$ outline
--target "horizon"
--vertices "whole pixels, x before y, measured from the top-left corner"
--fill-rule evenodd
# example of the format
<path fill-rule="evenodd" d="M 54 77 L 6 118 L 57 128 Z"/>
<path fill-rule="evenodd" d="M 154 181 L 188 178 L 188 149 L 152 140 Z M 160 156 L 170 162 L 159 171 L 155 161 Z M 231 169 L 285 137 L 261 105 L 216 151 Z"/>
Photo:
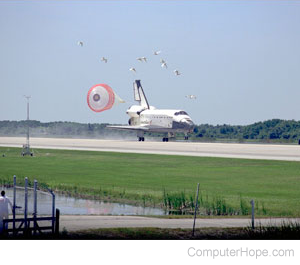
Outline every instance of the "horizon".
<path fill-rule="evenodd" d="M 206 125 L 213 126 L 243 126 L 248 126 L 253 125 L 258 123 L 262 123 L 274 120 L 278 120 L 287 122 L 292 121 L 296 122 L 300 122 L 300 120 L 296 120 L 292 119 L 290 120 L 274 118 L 275 119 L 270 119 L 261 121 L 257 121 L 250 124 L 243 124 L 245 125 L 237 124 L 211 124 L 207 123 L 193 124 L 196 126 Z M 92 123 L 88 122 L 88 123 L 72 121 L 47 121 L 42 121 L 29 119 L 29 121 L 34 121 L 42 123 L 70 123 L 89 124 L 103 124 L 118 125 L 122 125 L 126 123 L 110 123 L 104 122 L 106 123 L 100 123 L 94 122 Z M 0 122 L 6 122 L 4 121 L 13 122 L 25 122 L 28 120 L 24 119 L 26 120 L 0 120 Z"/>

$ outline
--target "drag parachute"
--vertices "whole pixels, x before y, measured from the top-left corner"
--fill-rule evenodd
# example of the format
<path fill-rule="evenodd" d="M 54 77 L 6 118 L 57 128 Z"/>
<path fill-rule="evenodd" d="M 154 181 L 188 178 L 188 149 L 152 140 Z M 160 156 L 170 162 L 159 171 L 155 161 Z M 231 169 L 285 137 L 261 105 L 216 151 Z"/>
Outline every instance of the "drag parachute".
<path fill-rule="evenodd" d="M 88 91 L 87 100 L 87 102 L 90 109 L 96 112 L 101 112 L 112 108 L 114 104 L 126 102 L 119 97 L 118 97 L 112 89 L 112 88 L 105 84 L 98 84 L 94 86 Z"/>

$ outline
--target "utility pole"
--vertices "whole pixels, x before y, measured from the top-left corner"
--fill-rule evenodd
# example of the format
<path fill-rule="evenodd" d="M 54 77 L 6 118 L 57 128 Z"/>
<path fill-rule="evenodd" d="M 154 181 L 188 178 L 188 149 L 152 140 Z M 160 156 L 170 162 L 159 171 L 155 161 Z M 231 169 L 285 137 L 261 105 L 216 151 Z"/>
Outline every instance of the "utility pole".
<path fill-rule="evenodd" d="M 200 184 L 198 182 L 197 189 L 197 193 L 195 206 L 194 219 L 192 234 L 192 236 L 194 236 L 195 228 L 196 217 L 197 213 L 198 203 L 199 187 Z"/>
<path fill-rule="evenodd" d="M 252 216 L 251 220 L 252 222 L 251 221 L 252 225 L 252 229 L 256 228 L 255 227 L 254 210 L 255 212 L 255 203 L 253 199 L 250 201 L 252 208 L 252 213 L 251 218 Z"/>
<path fill-rule="evenodd" d="M 26 143 L 27 144 L 23 145 L 22 156 L 28 155 L 33 156 L 33 154 L 30 150 L 29 135 L 29 100 L 31 97 L 32 96 L 28 96 L 24 95 L 24 96 L 27 100 L 27 130 Z"/>

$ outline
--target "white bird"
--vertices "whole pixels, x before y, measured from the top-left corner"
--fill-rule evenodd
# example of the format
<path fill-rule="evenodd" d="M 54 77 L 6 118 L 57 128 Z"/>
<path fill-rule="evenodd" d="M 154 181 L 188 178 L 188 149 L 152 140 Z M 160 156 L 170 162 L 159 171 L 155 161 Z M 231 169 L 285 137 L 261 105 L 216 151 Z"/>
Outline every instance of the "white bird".
<path fill-rule="evenodd" d="M 162 59 L 160 60 L 162 69 L 163 67 L 167 68 L 167 64 L 166 61 L 165 61 Z"/>
<path fill-rule="evenodd" d="M 78 41 L 78 43 L 76 43 L 82 47 L 83 46 L 83 42 L 82 41 Z"/>
<path fill-rule="evenodd" d="M 145 57 L 138 57 L 137 60 L 141 62 L 145 61 L 146 62 L 147 62 L 147 58 Z"/>
<path fill-rule="evenodd" d="M 191 99 L 196 99 L 196 96 L 194 95 L 187 95 L 184 97 Z"/>
<path fill-rule="evenodd" d="M 160 51 L 154 51 L 153 54 L 156 55 L 160 54 L 162 52 Z"/>
<path fill-rule="evenodd" d="M 178 70 L 174 70 L 175 75 L 181 75 L 181 74 Z"/>
<path fill-rule="evenodd" d="M 102 56 L 101 61 L 104 61 L 106 64 L 108 60 L 106 59 L 108 58 L 103 57 Z"/>
<path fill-rule="evenodd" d="M 135 73 L 136 73 L 136 69 L 132 67 L 133 68 L 128 69 L 131 71 Z"/>

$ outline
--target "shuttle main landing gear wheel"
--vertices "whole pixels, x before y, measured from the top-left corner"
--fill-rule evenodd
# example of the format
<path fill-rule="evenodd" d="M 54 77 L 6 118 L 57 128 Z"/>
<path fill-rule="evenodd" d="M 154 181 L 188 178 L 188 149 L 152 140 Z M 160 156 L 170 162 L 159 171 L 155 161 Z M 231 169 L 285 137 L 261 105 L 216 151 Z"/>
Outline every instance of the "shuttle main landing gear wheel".
<path fill-rule="evenodd" d="M 161 140 L 164 142 L 168 142 L 168 138 L 166 137 L 165 137 Z"/>
<path fill-rule="evenodd" d="M 188 140 L 189 136 L 188 137 L 188 133 L 185 133 L 185 135 L 184 140 Z"/>
<path fill-rule="evenodd" d="M 142 131 L 138 131 L 137 133 L 138 141 L 145 141 L 144 134 L 144 132 Z"/>

